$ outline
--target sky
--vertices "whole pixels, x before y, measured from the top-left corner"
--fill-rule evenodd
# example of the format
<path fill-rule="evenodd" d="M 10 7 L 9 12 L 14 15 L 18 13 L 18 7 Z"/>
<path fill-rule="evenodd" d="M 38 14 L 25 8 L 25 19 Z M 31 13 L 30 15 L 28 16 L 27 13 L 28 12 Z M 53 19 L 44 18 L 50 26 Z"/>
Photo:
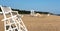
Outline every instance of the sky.
<path fill-rule="evenodd" d="M 57 14 L 60 14 L 60 0 L 0 0 L 0 5 L 6 6 L 10 6 L 12 8 L 25 10 L 33 10 L 38 11 L 49 12 Z"/>

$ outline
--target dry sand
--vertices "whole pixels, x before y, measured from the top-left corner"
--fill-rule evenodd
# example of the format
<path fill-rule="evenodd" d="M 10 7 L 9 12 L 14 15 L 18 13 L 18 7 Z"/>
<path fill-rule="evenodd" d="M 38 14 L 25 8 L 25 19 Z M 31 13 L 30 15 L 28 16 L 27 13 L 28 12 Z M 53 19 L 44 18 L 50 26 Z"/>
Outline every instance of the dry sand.
<path fill-rule="evenodd" d="M 29 15 L 24 15 L 22 19 L 26 26 L 28 30 L 29 31 L 60 31 L 60 16 L 51 16 L 53 15 L 49 16 L 45 16 L 47 15 L 41 16 L 34 17 Z M 1 20 L 4 18 L 2 17 L 4 16 L 0 15 L 0 31 L 4 31 L 4 24 Z"/>

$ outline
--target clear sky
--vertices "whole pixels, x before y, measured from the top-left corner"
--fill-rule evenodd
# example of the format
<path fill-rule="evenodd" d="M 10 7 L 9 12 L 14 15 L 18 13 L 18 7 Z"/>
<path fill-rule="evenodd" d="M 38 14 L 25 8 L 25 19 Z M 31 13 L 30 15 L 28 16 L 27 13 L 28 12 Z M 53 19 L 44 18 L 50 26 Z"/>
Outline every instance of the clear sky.
<path fill-rule="evenodd" d="M 55 13 L 60 14 L 60 0 L 0 0 L 0 5 L 9 6 L 13 8 L 21 9 L 25 10 L 29 10 L 33 9 L 37 11 L 43 11 Z"/>

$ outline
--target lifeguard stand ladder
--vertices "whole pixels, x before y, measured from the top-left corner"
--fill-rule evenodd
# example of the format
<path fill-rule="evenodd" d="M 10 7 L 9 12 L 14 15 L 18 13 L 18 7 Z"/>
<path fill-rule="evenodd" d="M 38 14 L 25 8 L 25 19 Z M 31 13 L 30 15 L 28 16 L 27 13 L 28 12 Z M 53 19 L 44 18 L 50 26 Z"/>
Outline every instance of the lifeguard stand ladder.
<path fill-rule="evenodd" d="M 6 6 L 1 6 L 1 9 L 4 16 L 4 19 L 2 21 L 4 21 L 4 29 L 5 29 L 5 31 L 28 31 L 26 27 L 24 24 L 20 16 L 19 16 L 19 14 L 16 12 L 15 13 L 17 13 L 16 15 L 13 15 L 12 11 L 13 12 L 10 7 L 6 7 Z M 8 14 L 9 14 L 9 15 Z M 8 16 L 7 15 L 8 15 Z"/>

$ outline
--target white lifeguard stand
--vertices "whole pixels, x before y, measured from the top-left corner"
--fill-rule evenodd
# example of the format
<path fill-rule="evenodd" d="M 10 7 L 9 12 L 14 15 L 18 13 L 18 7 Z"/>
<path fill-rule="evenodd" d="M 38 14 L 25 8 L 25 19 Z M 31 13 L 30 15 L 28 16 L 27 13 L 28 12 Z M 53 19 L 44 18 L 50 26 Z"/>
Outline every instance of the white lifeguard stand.
<path fill-rule="evenodd" d="M 30 12 L 31 16 L 32 16 L 36 15 L 35 14 L 34 10 L 31 10 L 31 14 Z"/>
<path fill-rule="evenodd" d="M 2 6 L 0 6 L 3 14 L 4 15 L 4 19 L 1 21 L 4 21 L 4 27 L 5 31 L 28 31 L 21 18 L 17 12 L 14 12 L 18 14 L 14 15 L 13 15 L 12 11 L 13 12 L 10 7 Z M 7 15 L 8 13 L 10 16 L 9 18 Z"/>
<path fill-rule="evenodd" d="M 31 14 L 30 12 L 31 16 L 42 16 L 38 13 L 35 14 L 34 10 L 31 10 Z"/>

